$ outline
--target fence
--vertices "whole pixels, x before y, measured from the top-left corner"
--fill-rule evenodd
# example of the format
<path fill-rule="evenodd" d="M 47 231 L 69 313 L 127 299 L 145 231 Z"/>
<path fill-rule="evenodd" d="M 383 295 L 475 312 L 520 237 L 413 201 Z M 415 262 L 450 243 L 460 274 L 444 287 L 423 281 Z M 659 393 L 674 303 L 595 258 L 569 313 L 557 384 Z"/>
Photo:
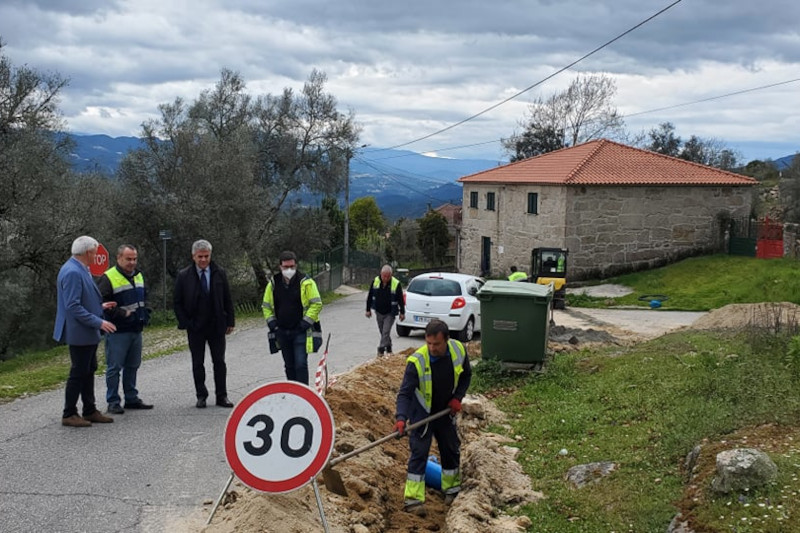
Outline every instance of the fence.
<path fill-rule="evenodd" d="M 738 255 L 762 258 L 775 258 L 784 256 L 784 223 L 773 221 L 768 218 L 760 220 L 745 218 L 731 220 L 730 226 L 729 251 L 730 255 Z"/>

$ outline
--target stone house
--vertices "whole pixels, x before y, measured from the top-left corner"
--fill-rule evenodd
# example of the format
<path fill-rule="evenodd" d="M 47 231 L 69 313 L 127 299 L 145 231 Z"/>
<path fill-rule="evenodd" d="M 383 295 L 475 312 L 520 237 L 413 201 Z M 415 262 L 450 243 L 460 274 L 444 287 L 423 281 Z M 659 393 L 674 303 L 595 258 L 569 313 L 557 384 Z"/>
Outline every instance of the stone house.
<path fill-rule="evenodd" d="M 724 249 L 729 219 L 750 216 L 755 179 L 606 140 L 596 140 L 460 178 L 463 188 L 462 222 L 459 251 L 460 271 L 491 276 L 506 276 L 512 264 L 530 272 L 532 248 L 556 247 L 569 249 L 569 280 L 600 279 L 627 272 L 657 267 L 694 255 L 718 252 Z"/>
<path fill-rule="evenodd" d="M 434 209 L 437 212 L 443 216 L 447 222 L 448 229 L 451 239 L 447 253 L 447 264 L 457 265 L 457 252 L 459 245 L 462 210 L 461 206 L 449 203 L 445 203 Z"/>

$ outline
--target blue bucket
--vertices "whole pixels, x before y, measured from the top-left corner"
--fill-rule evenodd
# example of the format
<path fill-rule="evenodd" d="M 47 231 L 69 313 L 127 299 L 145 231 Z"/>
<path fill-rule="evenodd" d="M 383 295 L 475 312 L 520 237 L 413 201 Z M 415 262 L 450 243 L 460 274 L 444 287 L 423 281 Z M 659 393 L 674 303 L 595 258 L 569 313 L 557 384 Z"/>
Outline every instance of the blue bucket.
<path fill-rule="evenodd" d="M 442 469 L 436 456 L 429 456 L 426 466 L 425 479 L 426 486 L 433 488 L 437 490 L 441 490 L 441 479 Z"/>

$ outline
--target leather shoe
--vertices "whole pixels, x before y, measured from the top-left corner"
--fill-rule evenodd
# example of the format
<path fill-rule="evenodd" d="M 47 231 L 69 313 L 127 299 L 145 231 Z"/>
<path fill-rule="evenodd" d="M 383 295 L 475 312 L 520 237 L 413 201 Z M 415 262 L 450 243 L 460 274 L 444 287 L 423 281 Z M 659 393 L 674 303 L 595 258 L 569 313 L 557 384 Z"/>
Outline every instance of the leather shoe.
<path fill-rule="evenodd" d="M 101 412 L 96 410 L 96 411 L 89 415 L 83 415 L 84 420 L 95 423 L 113 423 L 113 418 L 105 416 Z"/>
<path fill-rule="evenodd" d="M 196 403 L 196 407 L 199 408 L 205 408 L 206 406 L 206 398 L 198 398 Z"/>
<path fill-rule="evenodd" d="M 62 425 L 69 427 L 91 427 L 92 424 L 88 421 L 76 414 L 68 417 L 62 418 Z"/>
<path fill-rule="evenodd" d="M 147 404 L 141 400 L 131 403 L 125 403 L 125 409 L 134 409 L 146 410 L 154 408 L 152 404 Z"/>
<path fill-rule="evenodd" d="M 229 408 L 233 407 L 234 404 L 228 400 L 227 396 L 223 396 L 225 397 L 221 397 L 217 398 L 216 403 L 217 406 Z"/>
<path fill-rule="evenodd" d="M 118 404 L 113 404 L 108 406 L 107 413 L 112 414 L 124 414 L 124 409 Z"/>

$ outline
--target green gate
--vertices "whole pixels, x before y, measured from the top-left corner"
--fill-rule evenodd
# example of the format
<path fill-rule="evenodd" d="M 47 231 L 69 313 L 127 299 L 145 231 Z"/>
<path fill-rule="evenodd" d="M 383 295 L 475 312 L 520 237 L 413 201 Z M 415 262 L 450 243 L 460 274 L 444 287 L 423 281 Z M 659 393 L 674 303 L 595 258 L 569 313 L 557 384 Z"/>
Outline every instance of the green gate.
<path fill-rule="evenodd" d="M 755 257 L 758 232 L 758 223 L 756 219 L 743 218 L 731 220 L 729 239 L 729 254 L 742 256 Z"/>

